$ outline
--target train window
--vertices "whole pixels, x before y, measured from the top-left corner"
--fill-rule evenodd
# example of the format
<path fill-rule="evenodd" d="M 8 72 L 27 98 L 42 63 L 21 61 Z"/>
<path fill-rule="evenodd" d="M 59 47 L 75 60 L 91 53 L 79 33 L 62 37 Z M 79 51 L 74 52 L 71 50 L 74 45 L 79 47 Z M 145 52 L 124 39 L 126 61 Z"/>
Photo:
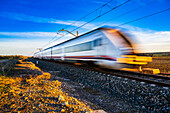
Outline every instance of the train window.
<path fill-rule="evenodd" d="M 102 44 L 102 39 L 100 38 L 95 40 L 94 41 L 94 47 L 99 46 L 103 45 Z"/>
<path fill-rule="evenodd" d="M 45 55 L 46 55 L 46 52 L 43 51 L 42 54 Z"/>
<path fill-rule="evenodd" d="M 59 54 L 63 51 L 60 49 L 55 49 L 57 50 L 53 50 L 52 53 L 55 54 Z"/>
<path fill-rule="evenodd" d="M 85 51 L 92 50 L 92 45 L 91 47 L 92 42 L 88 42 L 80 44 L 74 46 L 66 47 L 65 50 L 66 53 L 73 52 Z"/>
<path fill-rule="evenodd" d="M 51 51 L 46 51 L 48 52 L 43 52 L 43 55 L 50 55 L 51 53 Z"/>
<path fill-rule="evenodd" d="M 91 43 L 93 42 L 86 42 L 88 43 L 84 43 L 79 45 L 79 50 L 81 51 L 85 51 L 93 49 L 92 48 Z"/>

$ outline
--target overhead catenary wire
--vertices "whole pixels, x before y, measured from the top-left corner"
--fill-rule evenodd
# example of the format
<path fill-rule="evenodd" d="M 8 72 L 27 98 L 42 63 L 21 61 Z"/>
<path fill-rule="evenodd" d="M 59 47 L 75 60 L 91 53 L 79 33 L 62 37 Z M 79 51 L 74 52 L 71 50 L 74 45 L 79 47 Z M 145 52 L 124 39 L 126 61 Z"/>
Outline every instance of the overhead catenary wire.
<path fill-rule="evenodd" d="M 115 17 L 108 20 L 97 25 L 95 26 L 100 26 L 110 21 L 125 15 L 132 12 L 137 10 L 148 5 L 149 5 L 154 2 L 158 0 L 154 0 L 152 1 L 147 3 L 142 5 L 142 6 L 135 8 L 126 12 Z"/>
<path fill-rule="evenodd" d="M 53 40 L 59 35 L 55 35 L 49 42 L 49 43 L 46 44 L 41 47 L 43 48 L 49 45 L 52 41 Z"/>
<path fill-rule="evenodd" d="M 72 32 L 80 28 L 93 21 L 101 17 L 102 16 L 103 16 L 108 13 L 117 8 L 129 2 L 130 1 L 132 0 L 127 0 L 127 1 L 115 7 L 114 7 L 108 11 L 102 14 L 91 20 L 76 28 L 71 31 Z"/>
<path fill-rule="evenodd" d="M 114 7 L 108 11 L 98 16 L 91 20 L 76 28 L 69 32 L 72 32 L 80 28 L 93 21 L 101 17 L 115 9 L 116 9 L 121 6 L 131 1 L 132 0 L 128 0 L 122 3 L 123 4 L 118 5 L 115 7 Z M 69 33 L 66 34 L 63 36 L 59 38 L 59 39 L 67 35 Z M 53 42 L 57 40 L 56 38 L 54 41 L 51 42 Z"/>
<path fill-rule="evenodd" d="M 57 35 L 56 35 L 48 42 L 51 43 L 51 41 L 57 37 Z"/>
<path fill-rule="evenodd" d="M 157 14 L 162 13 L 166 11 L 169 11 L 170 9 L 169 7 L 168 9 L 162 10 L 155 13 L 150 14 L 136 19 L 126 22 L 115 27 L 117 27 L 122 26 L 136 21 L 149 17 Z M 124 13 L 120 15 L 119 16 L 119 17 L 131 12 L 136 10 L 147 5 L 151 4 L 153 2 L 157 0 L 154 0 L 146 4 L 141 6 L 141 7 L 136 8 L 126 12 L 127 13 Z M 118 17 L 117 15 L 116 19 Z M 61 36 L 60 38 L 62 38 Z M 110 20 L 111 20 L 111 19 L 110 18 Z M 87 22 L 87 24 L 88 24 L 88 23 Z M 79 27 L 80 27 L 80 26 L 79 25 Z M 75 30 L 75 29 L 74 28 L 74 30 Z M 66 33 L 66 35 L 67 35 L 67 34 Z M 54 38 L 55 38 L 55 37 L 54 36 Z"/>
<path fill-rule="evenodd" d="M 111 0 L 109 1 L 96 9 L 84 16 L 74 22 L 69 25 L 67 25 L 67 26 L 62 29 L 64 29 L 68 28 L 68 27 L 73 25 L 81 20 L 86 17 L 92 14 L 98 10 L 101 9 L 107 5 L 108 7 L 108 4 L 112 2 L 114 0 Z M 49 43 L 53 42 L 54 38 L 55 40 L 55 35 L 49 42 Z M 46 45 L 47 45 L 47 44 L 46 43 Z"/>
<path fill-rule="evenodd" d="M 135 9 L 130 10 L 120 15 L 117 16 L 97 25 L 96 26 L 100 26 L 103 25 L 105 23 L 109 22 L 110 21 L 114 19 L 118 18 L 132 12 L 135 11 L 145 6 L 149 5 L 150 4 L 158 0 L 153 0 L 154 1 L 149 2 L 139 7 L 136 8 Z M 93 13 L 101 8 L 107 5 L 108 6 L 109 3 L 111 3 L 113 0 L 111 0 L 88 14 L 84 16 L 71 24 L 72 24 L 68 25 L 64 28 L 65 29 L 74 24 L 80 20 L 88 16 L 89 15 Z M 49 42 L 49 45 L 52 42 L 56 41 L 56 40 L 54 40 L 56 37 L 55 35 Z M 59 39 L 62 38 L 60 37 Z M 94 28 L 96 28 L 95 26 Z M 47 43 L 46 45 L 48 45 Z M 116 2 L 116 0 L 115 1 Z M 66 34 L 67 35 L 67 34 Z M 54 41 L 53 40 L 54 40 Z"/>
<path fill-rule="evenodd" d="M 79 21 L 93 13 L 107 5 L 113 1 L 114 0 L 110 0 L 110 1 L 104 4 L 98 8 L 84 16 L 74 22 L 69 25 L 68 25 L 63 29 L 69 28 L 67 27 L 71 26 Z"/>
<path fill-rule="evenodd" d="M 162 13 L 166 11 L 170 11 L 170 8 L 166 9 L 165 9 L 155 13 L 153 13 L 149 15 L 144 16 L 133 20 L 126 22 L 117 26 L 115 27 L 117 27 L 131 23 L 145 18 L 152 16 L 157 14 Z"/>
<path fill-rule="evenodd" d="M 114 27 L 119 27 L 123 25 L 127 24 L 140 20 L 154 15 L 165 12 L 166 11 L 170 10 L 170 8 L 164 10 L 162 10 L 158 12 L 150 14 L 151 15 L 144 16 L 130 21 L 124 23 L 117 26 Z M 60 38 L 61 38 L 61 37 L 60 36 Z"/>

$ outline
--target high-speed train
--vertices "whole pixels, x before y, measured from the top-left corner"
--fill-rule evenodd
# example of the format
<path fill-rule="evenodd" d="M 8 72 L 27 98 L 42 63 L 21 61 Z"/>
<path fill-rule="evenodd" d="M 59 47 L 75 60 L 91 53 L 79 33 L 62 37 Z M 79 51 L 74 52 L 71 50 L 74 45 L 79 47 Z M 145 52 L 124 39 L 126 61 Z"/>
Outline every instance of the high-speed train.
<path fill-rule="evenodd" d="M 72 61 L 76 62 L 80 62 L 93 63 L 97 65 L 101 66 L 105 68 L 116 69 L 120 69 L 127 68 L 134 65 L 139 65 L 146 64 L 146 62 L 150 61 L 150 58 L 146 57 L 142 57 L 135 55 L 135 49 L 134 44 L 132 39 L 118 28 L 105 27 L 101 27 L 84 34 L 53 46 L 45 49 L 34 54 L 34 58 L 45 59 L 50 59 L 68 62 Z"/>

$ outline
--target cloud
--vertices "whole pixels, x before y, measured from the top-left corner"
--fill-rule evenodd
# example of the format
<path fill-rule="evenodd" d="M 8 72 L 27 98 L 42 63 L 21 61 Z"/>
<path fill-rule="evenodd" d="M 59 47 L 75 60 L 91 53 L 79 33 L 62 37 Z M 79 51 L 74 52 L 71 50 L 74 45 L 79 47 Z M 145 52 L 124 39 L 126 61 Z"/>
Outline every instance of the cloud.
<path fill-rule="evenodd" d="M 15 37 L 26 37 L 30 38 L 34 37 L 41 38 L 47 38 L 52 37 L 58 34 L 55 33 L 57 32 L 0 32 L 0 35 L 10 36 Z"/>
<path fill-rule="evenodd" d="M 65 21 L 52 18 L 47 18 L 34 16 L 28 15 L 21 13 L 13 13 L 5 12 L 1 12 L 0 15 L 1 17 L 5 17 L 10 18 L 21 21 L 28 21 L 38 23 L 49 23 L 58 24 L 69 25 L 78 27 L 86 23 L 85 21 L 75 21 L 67 20 Z M 88 24 L 82 27 L 83 28 L 88 29 L 95 26 L 96 25 L 90 24 Z M 75 24 L 72 24 L 73 23 Z"/>
<path fill-rule="evenodd" d="M 138 41 L 139 43 L 138 47 L 140 47 L 137 49 L 143 50 L 145 52 L 164 52 L 169 51 L 170 53 L 170 31 L 155 31 L 147 29 L 137 28 L 139 27 L 133 27 L 135 28 L 130 29 L 132 28 L 129 29 L 130 33 L 134 35 Z"/>
<path fill-rule="evenodd" d="M 61 38 L 61 35 L 57 36 L 56 32 L 0 32 L 0 35 L 2 35 L 0 39 L 0 54 L 7 55 L 14 55 L 18 54 L 29 55 L 33 55 L 33 53 L 37 51 L 37 48 L 44 48 L 44 49 L 48 47 L 52 46 L 69 39 L 73 37 L 71 34 L 69 34 Z M 11 38 L 2 38 L 3 35 L 13 37 Z M 51 43 L 49 41 L 55 41 Z M 53 39 L 53 40 L 50 39 L 54 38 Z M 29 38 L 24 38 L 27 37 Z"/>
<path fill-rule="evenodd" d="M 66 35 L 67 36 L 62 37 L 59 35 L 52 40 L 55 42 L 49 43 L 54 36 L 56 36 L 56 32 L 0 32 L 1 37 L 4 35 L 5 36 L 9 36 L 14 38 L 4 39 L 2 42 L 2 38 L 0 38 L 0 54 L 9 54 L 7 53 L 14 54 L 21 54 L 28 55 L 33 54 L 30 52 L 33 52 L 37 50 L 37 48 L 44 48 L 55 45 L 59 43 L 74 37 L 70 34 Z M 134 26 L 127 25 L 122 27 L 128 30 L 124 32 L 127 32 L 133 35 L 139 43 L 137 49 L 143 50 L 145 52 L 157 52 L 170 51 L 170 31 L 155 31 L 148 29 L 136 27 Z M 115 26 L 119 24 L 109 24 Z M 27 37 L 27 39 L 23 39 L 26 37 Z M 46 46 L 43 45 L 47 44 L 46 45 Z M 20 37 L 22 38 L 17 38 Z"/>
<path fill-rule="evenodd" d="M 134 40 L 135 37 L 135 41 L 136 40 L 138 44 L 137 43 L 137 48 L 135 48 L 143 52 L 164 52 L 169 51 L 170 53 L 170 31 L 156 31 L 146 28 L 142 28 L 134 26 L 128 25 L 124 25 L 120 27 L 125 30 L 123 31 L 131 35 Z M 115 27 L 113 26 L 118 26 L 121 24 L 117 23 L 108 23 L 104 25 L 112 26 Z"/>
<path fill-rule="evenodd" d="M 5 39 L 7 41 L 8 38 L 8 41 L 12 41 L 23 40 L 45 40 L 47 44 L 48 43 L 51 43 L 53 42 L 53 44 L 59 43 L 66 40 L 73 38 L 74 36 L 70 34 L 68 34 L 64 36 L 62 36 L 62 33 L 59 35 L 58 36 L 56 32 L 0 32 L 0 41 L 3 41 L 3 43 Z M 49 45 L 53 46 L 51 44 Z"/>
<path fill-rule="evenodd" d="M 22 55 L 20 54 L 25 55 L 32 55 L 36 50 L 37 52 L 37 48 L 39 48 L 43 46 L 46 42 L 47 41 L 41 40 L 32 40 L 16 39 L 12 39 L 8 40 L 4 40 L 3 43 L 0 44 L 0 54 L 3 55 L 1 54 L 6 55 Z"/>
<path fill-rule="evenodd" d="M 134 26 L 129 25 L 126 25 L 119 27 L 125 31 L 123 32 L 126 32 L 134 36 L 138 40 L 145 43 L 151 43 L 149 44 L 160 42 L 160 43 L 163 42 L 169 42 L 170 40 L 170 31 L 157 31 L 146 28 L 142 28 Z M 109 23 L 105 25 L 112 26 L 118 26 L 120 25 L 116 23 L 112 24 L 114 23 Z"/>
<path fill-rule="evenodd" d="M 145 43 L 153 44 L 154 43 L 160 43 L 165 42 L 163 43 L 170 42 L 170 31 L 129 31 L 133 34 L 134 34 L 135 37 L 137 37 L 137 39 Z"/>
<path fill-rule="evenodd" d="M 78 27 L 84 24 L 85 24 L 87 25 L 83 26 L 81 27 L 83 28 L 88 29 L 92 29 L 91 28 L 96 26 L 93 24 L 89 24 L 91 23 L 86 24 L 86 23 L 88 22 L 80 21 L 63 21 L 59 20 L 61 21 L 57 20 L 59 21 L 53 21 L 50 23 L 55 23 L 60 24 L 69 25 Z M 76 23 L 75 24 L 75 22 L 76 22 Z M 73 24 L 72 25 L 72 23 L 73 23 Z"/>

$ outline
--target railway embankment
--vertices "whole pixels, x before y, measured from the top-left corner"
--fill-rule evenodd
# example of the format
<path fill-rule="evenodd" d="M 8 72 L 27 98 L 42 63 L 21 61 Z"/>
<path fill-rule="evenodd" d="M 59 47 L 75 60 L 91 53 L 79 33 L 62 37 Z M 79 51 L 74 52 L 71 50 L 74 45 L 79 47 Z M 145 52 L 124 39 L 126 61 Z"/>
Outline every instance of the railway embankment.
<path fill-rule="evenodd" d="M 93 111 L 87 104 L 80 101 L 75 98 L 70 96 L 61 89 L 61 82 L 57 80 L 53 80 L 53 78 L 50 73 L 42 71 L 40 68 L 36 67 L 34 63 L 26 61 L 27 60 L 19 60 L 16 65 L 9 73 L 13 75 L 11 76 L 0 76 L 0 94 L 1 92 L 0 99 L 0 111 L 3 112 L 64 112 L 83 112 L 81 113 L 87 112 L 91 112 Z"/>
<path fill-rule="evenodd" d="M 25 60 L 19 60 L 14 68 L 8 73 L 9 77 L 4 76 L 0 76 L 0 88 L 1 93 L 0 100 L 0 111 L 7 112 L 71 112 L 92 112 L 90 111 L 101 109 L 109 113 L 120 112 L 169 112 L 170 108 L 169 103 L 169 87 L 158 86 L 154 84 L 150 84 L 143 82 L 133 80 L 126 78 L 119 77 L 104 73 L 101 73 L 97 71 L 87 70 L 84 68 L 79 68 L 76 66 L 72 66 L 67 64 L 34 59 L 29 58 Z"/>
<path fill-rule="evenodd" d="M 158 86 L 154 84 L 150 84 L 143 82 L 133 80 L 126 78 L 118 77 L 111 75 L 108 74 L 91 71 L 85 69 L 79 68 L 65 64 L 58 63 L 32 59 L 30 60 L 35 63 L 38 61 L 36 65 L 46 72 L 51 72 L 56 78 L 57 80 L 57 77 L 61 77 L 65 79 L 65 81 L 72 81 L 76 83 L 82 84 L 82 90 L 86 90 L 88 93 L 84 95 L 79 96 L 75 95 L 74 96 L 78 98 L 83 98 L 91 103 L 93 103 L 99 107 L 97 108 L 99 108 L 111 113 L 112 112 L 149 112 L 153 111 L 154 112 L 169 112 L 170 107 L 169 106 L 169 87 L 166 87 Z M 89 95 L 87 98 L 87 94 L 94 95 L 92 99 Z"/>

